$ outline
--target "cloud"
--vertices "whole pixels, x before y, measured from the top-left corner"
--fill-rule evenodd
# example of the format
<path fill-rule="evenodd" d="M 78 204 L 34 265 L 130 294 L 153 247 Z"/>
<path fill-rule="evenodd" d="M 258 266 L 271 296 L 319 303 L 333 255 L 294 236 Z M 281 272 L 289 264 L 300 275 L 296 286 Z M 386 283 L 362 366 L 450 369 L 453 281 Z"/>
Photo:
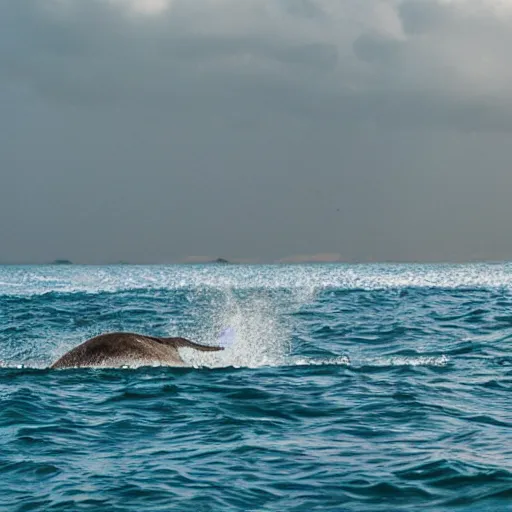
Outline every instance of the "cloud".
<path fill-rule="evenodd" d="M 2 171 L 0 216 L 14 220 L 0 225 L 0 237 L 7 240 L 3 259 L 97 261 L 182 261 L 190 254 L 222 256 L 236 262 L 248 257 L 271 262 L 289 254 L 308 259 L 341 257 L 345 260 L 459 259 L 470 254 L 489 254 L 495 257 L 512 254 L 512 242 L 507 232 L 511 209 L 507 191 L 511 189 L 509 133 L 512 129 L 512 78 L 507 49 L 512 46 L 512 3 L 495 0 L 21 0 L 0 2 L 0 132 L 0 164 Z"/>
<path fill-rule="evenodd" d="M 164 12 L 172 7 L 172 0 L 109 0 L 114 3 L 117 3 L 121 6 L 127 7 L 131 10 L 136 14 L 154 15 L 158 15 Z"/>
<path fill-rule="evenodd" d="M 434 121 L 442 126 L 476 130 L 508 130 L 512 113 L 512 69 L 508 64 L 508 49 L 512 44 L 512 10 L 507 3 L 490 0 L 377 0 L 340 2 L 333 0 L 199 0 L 192 2 L 181 0 L 60 0 L 52 2 L 39 0 L 1 3 L 0 14 L 0 71 L 4 79 L 27 87 L 51 101 L 87 106 L 115 104 L 124 101 L 152 107 L 170 99 L 201 102 L 206 95 L 221 100 L 226 96 L 270 90 L 289 96 L 276 107 L 296 117 L 301 105 L 318 112 L 329 111 L 354 123 L 371 122 L 402 125 L 400 96 L 404 96 L 408 112 L 407 125 L 418 126 Z M 430 108 L 443 112 L 433 120 Z"/>

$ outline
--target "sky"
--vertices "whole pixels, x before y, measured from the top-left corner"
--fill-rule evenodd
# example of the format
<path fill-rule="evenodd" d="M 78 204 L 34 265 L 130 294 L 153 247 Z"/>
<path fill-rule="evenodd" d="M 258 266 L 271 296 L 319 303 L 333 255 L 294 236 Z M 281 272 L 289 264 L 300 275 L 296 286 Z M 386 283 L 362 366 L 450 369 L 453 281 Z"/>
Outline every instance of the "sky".
<path fill-rule="evenodd" d="M 512 0 L 12 0 L 0 4 L 0 262 L 47 262 L 61 257 L 80 263 L 201 261 L 219 257 L 250 262 L 301 261 L 463 261 L 512 259 L 512 72 L 509 54 L 512 47 Z"/>

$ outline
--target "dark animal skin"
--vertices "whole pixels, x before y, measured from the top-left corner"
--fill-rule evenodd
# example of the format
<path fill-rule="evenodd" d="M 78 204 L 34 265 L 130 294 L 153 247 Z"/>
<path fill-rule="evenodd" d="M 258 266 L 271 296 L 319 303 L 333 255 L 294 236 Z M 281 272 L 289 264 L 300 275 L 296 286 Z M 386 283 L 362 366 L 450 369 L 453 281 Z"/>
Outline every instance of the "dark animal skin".
<path fill-rule="evenodd" d="M 224 347 L 200 345 L 180 337 L 171 337 L 167 338 L 147 336 L 135 333 L 116 332 L 103 334 L 86 341 L 65 354 L 50 366 L 55 369 L 104 366 L 117 367 L 133 364 L 142 365 L 160 364 L 166 366 L 184 366 L 185 364 L 178 351 L 179 347 L 189 347 L 199 351 L 221 351 Z"/>

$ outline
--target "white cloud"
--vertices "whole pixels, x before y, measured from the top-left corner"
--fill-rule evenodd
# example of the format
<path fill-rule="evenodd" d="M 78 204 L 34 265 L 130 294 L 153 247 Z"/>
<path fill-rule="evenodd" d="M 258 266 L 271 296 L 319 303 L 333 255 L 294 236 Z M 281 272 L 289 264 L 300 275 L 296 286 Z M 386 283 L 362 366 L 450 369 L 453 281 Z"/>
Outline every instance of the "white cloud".
<path fill-rule="evenodd" d="M 117 4 L 123 7 L 126 7 L 133 12 L 139 14 L 152 15 L 156 15 L 160 14 L 169 9 L 172 5 L 172 0 L 108 0 L 112 3 Z"/>

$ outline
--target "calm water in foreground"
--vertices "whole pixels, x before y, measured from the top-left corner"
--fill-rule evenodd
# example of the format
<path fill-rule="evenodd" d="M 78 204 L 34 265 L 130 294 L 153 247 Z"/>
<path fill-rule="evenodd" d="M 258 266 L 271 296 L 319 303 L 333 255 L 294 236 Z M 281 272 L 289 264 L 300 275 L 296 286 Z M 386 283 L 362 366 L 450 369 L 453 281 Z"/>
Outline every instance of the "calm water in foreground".
<path fill-rule="evenodd" d="M 0 267 L 0 510 L 11 511 L 401 511 L 512 511 L 512 264 L 484 265 L 152 266 L 66 266 Z M 106 331 L 123 330 L 158 335 L 182 335 L 206 344 L 214 344 L 219 330 L 230 325 L 237 331 L 236 345 L 224 352 L 195 354 L 188 349 L 181 352 L 189 368 L 78 369 L 51 371 L 46 367 L 62 353 L 88 338 Z"/>

